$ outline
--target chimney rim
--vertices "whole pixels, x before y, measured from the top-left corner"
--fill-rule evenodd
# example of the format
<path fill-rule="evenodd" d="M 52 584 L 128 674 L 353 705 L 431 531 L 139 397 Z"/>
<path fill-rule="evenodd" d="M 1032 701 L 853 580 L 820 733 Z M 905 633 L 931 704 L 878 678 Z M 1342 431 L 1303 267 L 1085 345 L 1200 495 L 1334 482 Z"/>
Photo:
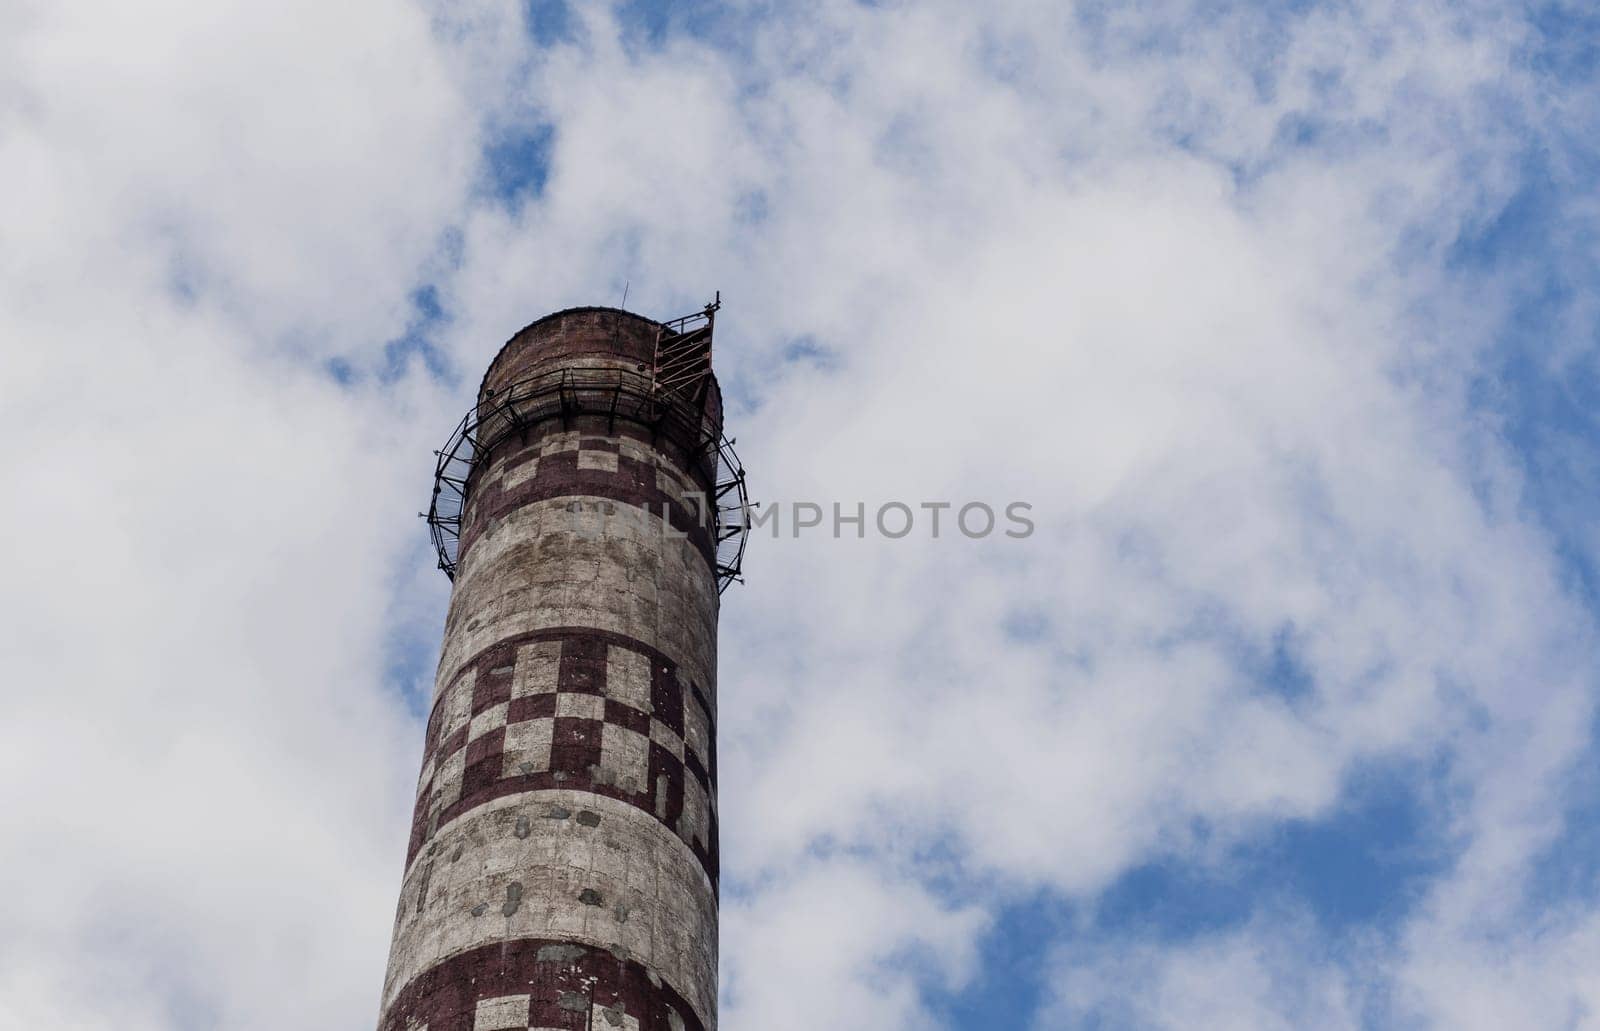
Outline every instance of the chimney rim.
<path fill-rule="evenodd" d="M 512 344 L 525 334 L 542 324 L 569 316 L 591 313 L 607 313 L 625 316 L 658 328 L 663 324 L 659 321 L 638 313 L 615 307 L 588 305 L 571 307 L 551 312 L 534 320 L 512 334 L 505 342 L 488 363 L 480 380 L 477 396 L 481 397 L 491 375 L 501 359 L 506 353 Z"/>

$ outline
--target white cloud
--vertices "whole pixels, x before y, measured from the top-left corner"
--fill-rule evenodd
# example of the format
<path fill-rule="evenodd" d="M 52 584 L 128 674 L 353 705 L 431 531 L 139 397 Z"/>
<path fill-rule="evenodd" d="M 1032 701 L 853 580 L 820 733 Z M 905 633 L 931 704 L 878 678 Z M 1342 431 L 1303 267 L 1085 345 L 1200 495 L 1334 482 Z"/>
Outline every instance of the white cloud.
<path fill-rule="evenodd" d="M 723 897 L 723 948 L 731 974 L 724 979 L 724 1024 L 798 1031 L 819 1026 L 862 1027 L 925 1027 L 929 1019 L 919 992 L 930 982 L 939 987 L 958 986 L 973 974 L 977 957 L 972 941 L 987 923 L 975 906 L 947 906 L 913 883 L 850 860 L 801 861 L 749 896 Z"/>
<path fill-rule="evenodd" d="M 1092 1020 L 1097 1027 L 1212 1027 L 1222 1029 L 1352 1028 L 1365 1026 L 1363 985 L 1353 980 L 1339 962 L 1327 962 L 1329 950 L 1317 942 L 1317 932 L 1291 914 L 1275 913 L 1269 924 L 1165 948 L 1125 944 L 1103 949 L 1091 945 L 1061 957 L 1062 970 L 1053 984 L 1054 1000 L 1041 1014 L 1038 1027 L 1079 1027 Z M 1326 962 L 1307 966 L 1303 961 L 1308 954 Z"/>
<path fill-rule="evenodd" d="M 3 328 L 6 536 L 13 544 L 2 598 L 10 688 L 0 740 L 12 830 L 0 844 L 0 875 L 11 888 L 0 908 L 0 1023 L 67 1027 L 348 1026 L 372 1019 L 398 876 L 417 729 L 383 679 L 388 570 L 418 533 L 413 513 L 425 473 L 413 465 L 443 411 L 426 387 L 341 390 L 313 360 L 335 349 L 369 353 L 405 323 L 411 278 L 465 193 L 475 128 L 443 75 L 426 19 L 411 7 L 375 4 L 354 8 L 149 7 L 33 10 L 3 91 Z"/>

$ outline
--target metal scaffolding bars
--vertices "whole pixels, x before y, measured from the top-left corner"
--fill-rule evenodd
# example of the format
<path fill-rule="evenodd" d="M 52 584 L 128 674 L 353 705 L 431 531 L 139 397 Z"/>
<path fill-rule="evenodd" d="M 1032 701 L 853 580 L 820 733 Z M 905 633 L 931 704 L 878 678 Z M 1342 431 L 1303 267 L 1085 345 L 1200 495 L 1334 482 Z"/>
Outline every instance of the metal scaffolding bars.
<path fill-rule="evenodd" d="M 710 331 L 715 302 L 701 312 L 666 324 L 677 337 L 703 337 L 682 346 L 703 348 L 705 365 L 702 379 L 661 377 L 657 367 L 649 376 L 616 369 L 559 369 L 515 383 L 496 394 L 490 391 L 461 421 L 437 456 L 432 502 L 426 514 L 441 569 L 453 580 L 458 558 L 464 506 L 471 490 L 475 465 L 513 434 L 525 443 L 530 428 L 543 421 L 559 419 L 565 430 L 579 414 L 603 415 L 613 431 L 618 418 L 651 428 L 653 433 L 676 444 L 713 484 L 716 577 L 720 591 L 741 577 L 742 559 L 749 531 L 748 502 L 744 471 L 733 448 L 733 443 L 708 426 L 703 406 L 709 384 Z M 669 357 L 668 370 L 690 367 L 674 365 Z"/>

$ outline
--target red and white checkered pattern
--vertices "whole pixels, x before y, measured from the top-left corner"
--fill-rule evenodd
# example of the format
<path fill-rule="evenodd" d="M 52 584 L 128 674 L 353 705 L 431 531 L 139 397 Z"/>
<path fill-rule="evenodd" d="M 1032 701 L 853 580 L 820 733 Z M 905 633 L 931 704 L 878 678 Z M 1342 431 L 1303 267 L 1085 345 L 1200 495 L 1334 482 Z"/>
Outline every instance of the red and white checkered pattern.
<path fill-rule="evenodd" d="M 673 663 L 640 643 L 591 629 L 541 631 L 499 644 L 467 665 L 437 700 L 430 720 L 412 836 L 411 856 L 446 822 L 491 798 L 548 787 L 589 790 L 627 802 L 657 817 L 686 842 L 716 883 L 716 843 L 714 719 L 707 699 L 697 685 L 679 683 Z"/>

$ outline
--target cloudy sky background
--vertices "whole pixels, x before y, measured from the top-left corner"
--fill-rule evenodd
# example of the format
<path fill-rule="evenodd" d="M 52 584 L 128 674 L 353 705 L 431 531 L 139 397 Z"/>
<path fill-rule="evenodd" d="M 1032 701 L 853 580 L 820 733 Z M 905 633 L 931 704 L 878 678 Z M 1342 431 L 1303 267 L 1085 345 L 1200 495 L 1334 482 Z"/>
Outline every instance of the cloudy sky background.
<path fill-rule="evenodd" d="M 757 538 L 722 614 L 723 1015 L 728 1031 L 1023 1027 L 1600 1026 L 1600 747 L 1596 741 L 1600 328 L 1600 22 L 1585 3 L 844 3 L 688 5 L 455 2 L 49 4 L 0 0 L 0 420 L 7 562 L 0 589 L 6 689 L 0 705 L 0 1026 L 101 1029 L 360 1029 L 374 1023 L 448 582 L 434 569 L 422 523 L 432 459 L 503 339 L 541 313 L 575 304 L 618 304 L 666 318 L 722 290 L 717 365 L 754 494 L 771 501 L 1030 501 L 1039 529 L 1029 540 Z"/>

